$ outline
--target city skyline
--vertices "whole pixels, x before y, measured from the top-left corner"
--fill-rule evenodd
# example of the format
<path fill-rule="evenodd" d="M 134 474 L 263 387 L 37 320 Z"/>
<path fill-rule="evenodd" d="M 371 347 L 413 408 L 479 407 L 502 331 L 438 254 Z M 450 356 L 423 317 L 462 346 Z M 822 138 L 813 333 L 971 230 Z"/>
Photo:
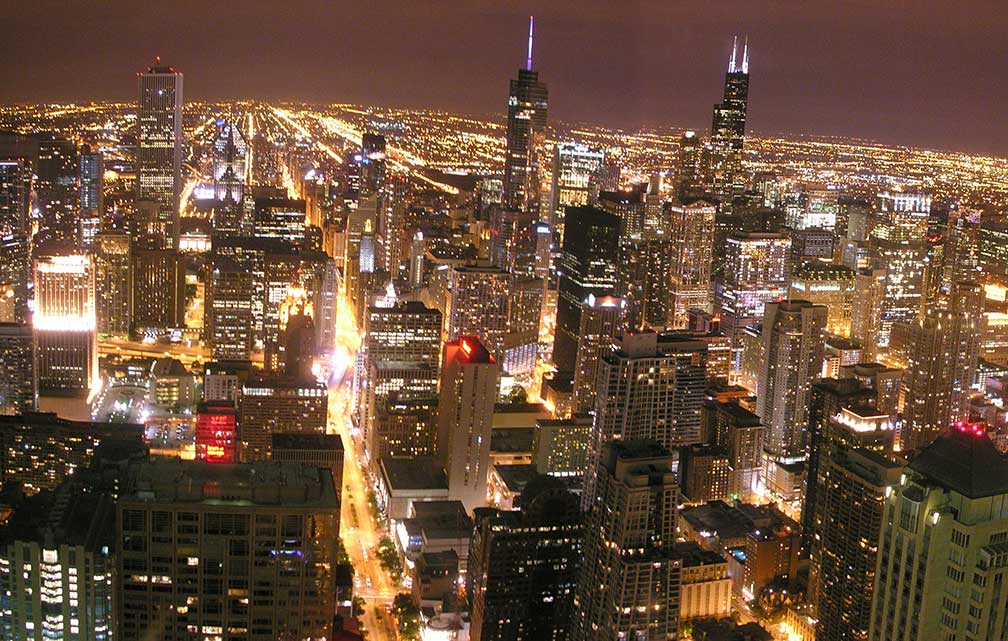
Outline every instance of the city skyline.
<path fill-rule="evenodd" d="M 513 6 L 445 4 L 428 10 L 396 5 L 340 8 L 339 13 L 311 2 L 276 12 L 263 2 L 201 21 L 178 2 L 179 12 L 162 12 L 155 21 L 144 7 L 121 12 L 114 3 L 100 7 L 63 7 L 57 12 L 23 4 L 10 14 L 13 30 L 38 36 L 17 41 L 19 66 L 8 68 L 0 102 L 124 100 L 131 94 L 108 70 L 134 71 L 158 54 L 187 74 L 188 98 L 215 101 L 226 98 L 294 99 L 320 103 L 359 103 L 482 113 L 498 112 L 502 91 L 494 79 L 511 75 L 525 63 L 528 15 L 537 15 L 535 65 L 552 89 L 552 121 L 590 122 L 632 130 L 661 125 L 701 129 L 708 123 L 708 96 L 718 94 L 717 76 L 711 71 L 726 65 L 733 35 L 748 35 L 755 86 L 750 111 L 753 133 L 855 137 L 889 143 L 999 155 L 1008 150 L 1008 133 L 995 112 L 1006 98 L 998 80 L 1003 52 L 997 36 L 1008 18 L 995 4 L 977 0 L 944 8 L 880 7 L 856 4 L 837 14 L 820 7 L 751 6 L 733 1 L 706 12 L 642 2 L 616 10 L 594 3 L 579 3 L 577 12 L 565 3 L 537 6 L 531 2 Z M 101 47 L 93 47 L 88 33 L 117 34 Z M 930 35 L 926 47 L 913 36 L 922 29 Z M 270 42 L 268 50 L 255 42 Z"/>

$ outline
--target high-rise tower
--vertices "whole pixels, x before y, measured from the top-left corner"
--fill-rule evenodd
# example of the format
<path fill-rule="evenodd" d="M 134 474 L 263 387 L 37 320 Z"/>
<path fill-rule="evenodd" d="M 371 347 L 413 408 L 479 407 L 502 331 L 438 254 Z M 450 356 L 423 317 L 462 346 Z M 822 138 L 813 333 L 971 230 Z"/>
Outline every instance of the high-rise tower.
<path fill-rule="evenodd" d="M 743 45 L 741 62 L 738 57 L 737 36 L 733 42 L 733 48 L 725 79 L 724 97 L 722 102 L 714 106 L 709 147 L 709 180 L 712 192 L 725 204 L 729 204 L 733 195 L 741 190 L 744 181 L 741 176 L 742 156 L 746 119 L 749 84 L 749 62 L 747 37 Z"/>
<path fill-rule="evenodd" d="M 545 140 L 548 94 L 546 86 L 538 80 L 538 72 L 532 69 L 533 22 L 530 16 L 528 43 L 528 54 L 525 68 L 519 69 L 517 78 L 510 81 L 506 140 L 507 146 L 504 173 L 503 202 L 506 206 L 537 212 L 539 204 L 539 168 L 541 151 Z"/>
<path fill-rule="evenodd" d="M 152 65 L 144 72 L 138 74 L 139 103 L 137 141 L 137 200 L 155 202 L 159 205 L 158 215 L 159 231 L 164 234 L 164 246 L 178 248 L 178 214 L 182 185 L 181 175 L 183 80 L 182 73 L 169 66 L 162 66 L 158 56 Z"/>

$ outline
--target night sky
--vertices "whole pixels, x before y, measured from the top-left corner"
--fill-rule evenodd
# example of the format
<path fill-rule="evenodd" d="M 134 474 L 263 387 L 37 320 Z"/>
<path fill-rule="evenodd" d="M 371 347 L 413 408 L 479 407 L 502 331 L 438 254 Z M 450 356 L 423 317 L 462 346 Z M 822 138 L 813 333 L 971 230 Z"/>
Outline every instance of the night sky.
<path fill-rule="evenodd" d="M 440 2 L 375 0 L 200 2 L 161 0 L 157 2 L 2 0 L 0 102 L 134 99 L 135 73 L 156 54 L 184 72 L 187 99 L 261 98 L 429 107 L 483 114 L 504 111 L 508 79 L 523 62 L 528 14 L 536 14 L 536 65 L 550 90 L 550 118 L 631 127 L 653 123 L 708 129 L 711 105 L 718 100 L 733 33 L 749 33 L 751 50 L 750 131 L 766 134 L 806 133 L 857 136 L 889 142 L 1008 156 L 1008 5 L 1003 0 L 831 1 L 656 1 Z"/>

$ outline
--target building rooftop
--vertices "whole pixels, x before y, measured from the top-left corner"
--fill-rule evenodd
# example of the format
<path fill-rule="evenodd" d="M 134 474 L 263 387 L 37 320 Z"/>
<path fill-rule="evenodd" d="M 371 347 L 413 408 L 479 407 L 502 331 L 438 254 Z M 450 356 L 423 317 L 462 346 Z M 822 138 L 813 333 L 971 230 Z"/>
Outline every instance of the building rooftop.
<path fill-rule="evenodd" d="M 44 491 L 31 497 L 21 499 L 13 507 L 13 513 L 4 526 L 0 528 L 0 542 L 26 541 L 50 547 L 62 545 L 82 545 L 91 550 L 97 550 L 104 545 L 111 546 L 114 540 L 115 528 L 114 502 L 110 496 L 102 492 L 93 490 L 77 480 L 69 480 L 54 491 Z"/>
<path fill-rule="evenodd" d="M 494 469 L 505 485 L 508 490 L 513 493 L 520 493 L 532 479 L 536 478 L 540 474 L 534 464 L 515 464 L 513 465 L 495 465 Z"/>
<path fill-rule="evenodd" d="M 727 414 L 741 426 L 746 427 L 755 427 L 761 424 L 760 417 L 737 403 L 726 403 L 715 401 L 707 401 L 714 405 L 718 410 Z"/>
<path fill-rule="evenodd" d="M 302 449 L 326 449 L 344 451 L 342 439 L 338 434 L 296 433 L 275 433 L 271 435 L 273 449 L 297 450 Z"/>
<path fill-rule="evenodd" d="M 464 505 L 461 501 L 449 500 L 441 501 L 417 501 L 412 504 L 413 516 L 407 520 L 407 529 L 413 529 L 422 530 L 424 536 L 427 540 L 453 538 L 469 538 L 474 526 L 473 521 L 467 513 Z"/>
<path fill-rule="evenodd" d="M 702 505 L 684 508 L 680 514 L 695 532 L 704 532 L 723 540 L 752 536 L 759 539 L 766 539 L 778 532 L 789 534 L 798 532 L 798 524 L 772 505 L 756 505 L 740 503 L 733 506 L 721 501 L 713 501 Z"/>
<path fill-rule="evenodd" d="M 910 461 L 909 467 L 934 483 L 972 499 L 1008 494 L 1008 458 L 999 452 L 982 427 L 959 423 L 942 434 Z"/>
<path fill-rule="evenodd" d="M 384 475 L 388 481 L 390 491 L 439 490 L 448 490 L 447 478 L 444 470 L 435 457 L 418 457 L 410 458 L 384 457 L 381 462 Z"/>
<path fill-rule="evenodd" d="M 491 438 L 490 449 L 492 453 L 527 453 L 532 452 L 533 447 L 535 428 L 493 428 L 491 431 Z"/>
<path fill-rule="evenodd" d="M 137 466 L 132 472 L 129 492 L 123 496 L 123 501 L 198 503 L 220 505 L 307 507 L 338 510 L 339 505 L 331 470 L 295 463 L 265 461 L 248 464 L 227 464 L 175 459 L 155 459 Z"/>
<path fill-rule="evenodd" d="M 726 564 L 727 562 L 723 556 L 715 552 L 706 549 L 694 542 L 682 542 L 676 544 L 676 551 L 682 560 L 682 567 L 693 567 L 709 565 Z"/>

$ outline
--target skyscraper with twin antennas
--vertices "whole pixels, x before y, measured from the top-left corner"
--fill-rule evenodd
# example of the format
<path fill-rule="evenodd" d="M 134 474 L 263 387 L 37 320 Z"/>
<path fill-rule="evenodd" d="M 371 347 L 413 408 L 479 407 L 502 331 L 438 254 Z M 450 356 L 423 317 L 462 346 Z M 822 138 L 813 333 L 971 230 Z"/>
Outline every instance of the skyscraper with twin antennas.
<path fill-rule="evenodd" d="M 733 47 L 726 74 L 723 101 L 714 106 L 709 147 L 708 179 L 710 190 L 725 205 L 730 206 L 732 197 L 742 191 L 745 182 L 742 173 L 742 154 L 745 130 L 749 84 L 749 68 L 748 37 L 745 38 L 740 61 L 738 55 L 737 36 L 733 39 Z"/>

